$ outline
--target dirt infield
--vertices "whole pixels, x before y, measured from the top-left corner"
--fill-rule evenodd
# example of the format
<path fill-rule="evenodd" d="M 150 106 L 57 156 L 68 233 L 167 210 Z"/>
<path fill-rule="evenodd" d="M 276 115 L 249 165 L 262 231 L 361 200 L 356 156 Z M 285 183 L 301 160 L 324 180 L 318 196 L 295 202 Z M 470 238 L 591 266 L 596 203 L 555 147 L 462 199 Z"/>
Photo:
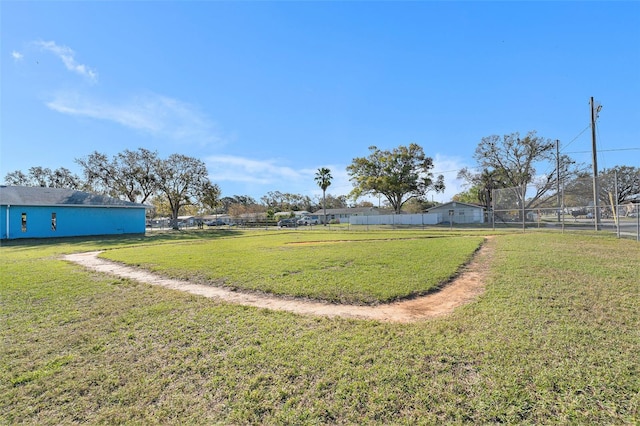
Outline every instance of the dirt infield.
<path fill-rule="evenodd" d="M 452 312 L 456 308 L 472 301 L 484 291 L 484 281 L 488 268 L 488 261 L 493 252 L 491 239 L 487 239 L 469 264 L 465 266 L 461 274 L 441 289 L 429 295 L 383 305 L 373 306 L 342 305 L 244 292 L 218 287 L 165 278 L 147 271 L 98 258 L 99 251 L 71 254 L 63 258 L 92 270 L 167 288 L 218 299 L 231 303 L 263 308 L 288 311 L 300 314 L 366 319 L 390 322 L 413 322 L 446 315 Z"/>

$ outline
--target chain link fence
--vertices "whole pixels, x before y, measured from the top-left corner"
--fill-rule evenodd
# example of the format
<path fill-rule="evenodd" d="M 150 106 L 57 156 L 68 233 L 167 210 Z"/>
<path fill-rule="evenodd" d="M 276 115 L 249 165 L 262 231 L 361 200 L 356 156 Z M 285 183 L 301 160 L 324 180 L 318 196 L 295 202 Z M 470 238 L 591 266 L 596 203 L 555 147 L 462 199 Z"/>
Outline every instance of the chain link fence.
<path fill-rule="evenodd" d="M 534 185 L 492 190 L 492 208 L 489 214 L 493 227 L 510 226 L 520 226 L 524 229 L 531 227 L 553 227 L 562 229 L 598 231 L 615 233 L 619 237 L 632 238 L 640 241 L 640 194 L 623 194 L 623 198 L 619 196 L 617 185 L 613 185 L 613 189 L 609 189 L 610 181 L 603 185 L 589 177 L 560 183 L 555 190 L 539 196 Z M 625 201 L 619 201 L 620 197 Z"/>

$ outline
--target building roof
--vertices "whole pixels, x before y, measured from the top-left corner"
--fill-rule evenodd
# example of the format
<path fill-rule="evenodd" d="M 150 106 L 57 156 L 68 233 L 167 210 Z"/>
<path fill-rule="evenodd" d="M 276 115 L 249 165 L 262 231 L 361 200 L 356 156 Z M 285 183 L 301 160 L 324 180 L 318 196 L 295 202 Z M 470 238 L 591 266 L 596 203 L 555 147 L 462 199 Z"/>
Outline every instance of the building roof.
<path fill-rule="evenodd" d="M 360 214 L 365 215 L 369 213 L 380 214 L 393 212 L 393 210 L 384 209 L 373 207 L 355 207 L 351 208 L 339 208 L 331 209 L 327 208 L 326 211 L 327 215 L 345 215 L 349 214 L 352 215 L 356 215 Z M 323 215 L 324 213 L 322 207 L 312 214 L 317 215 Z"/>
<path fill-rule="evenodd" d="M 143 204 L 126 201 L 102 195 L 95 194 L 69 189 L 41 187 L 9 186 L 0 186 L 0 205 L 33 206 L 79 206 L 102 207 L 147 208 L 147 206 Z"/>
<path fill-rule="evenodd" d="M 452 201 L 453 202 L 449 202 L 435 206 L 427 210 L 427 212 L 430 212 L 435 210 L 444 209 L 456 208 L 465 207 L 481 209 L 484 209 L 484 206 L 476 204 L 466 203 L 462 202 Z"/>

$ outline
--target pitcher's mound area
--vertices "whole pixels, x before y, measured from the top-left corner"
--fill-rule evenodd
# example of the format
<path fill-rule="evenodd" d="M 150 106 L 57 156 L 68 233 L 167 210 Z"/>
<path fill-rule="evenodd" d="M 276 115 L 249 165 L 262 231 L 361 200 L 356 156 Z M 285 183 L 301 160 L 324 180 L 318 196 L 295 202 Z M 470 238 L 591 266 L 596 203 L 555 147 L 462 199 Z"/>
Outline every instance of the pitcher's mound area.
<path fill-rule="evenodd" d="M 330 317 L 343 317 L 376 320 L 390 322 L 413 322 L 449 314 L 456 308 L 473 300 L 484 290 L 484 278 L 488 269 L 488 260 L 493 251 L 491 240 L 487 239 L 471 261 L 464 269 L 460 275 L 441 289 L 428 295 L 413 299 L 375 306 L 342 305 L 259 294 L 247 293 L 212 286 L 165 278 L 143 270 L 98 258 L 99 251 L 65 255 L 64 259 L 81 265 L 89 269 L 149 284 L 182 291 L 211 298 L 215 298 L 232 303 L 262 308 L 287 311 L 301 314 L 318 315 Z"/>

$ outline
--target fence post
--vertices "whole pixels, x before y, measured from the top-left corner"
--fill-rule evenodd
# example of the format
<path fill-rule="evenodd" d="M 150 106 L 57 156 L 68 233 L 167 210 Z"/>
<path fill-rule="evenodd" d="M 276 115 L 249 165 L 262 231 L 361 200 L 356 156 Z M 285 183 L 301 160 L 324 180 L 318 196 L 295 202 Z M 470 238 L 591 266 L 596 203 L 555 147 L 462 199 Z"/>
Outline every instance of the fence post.
<path fill-rule="evenodd" d="M 492 227 L 495 232 L 495 190 L 496 189 L 492 190 L 492 197 L 491 202 L 492 206 L 491 213 Z"/>
<path fill-rule="evenodd" d="M 521 200 L 522 204 L 522 219 L 523 233 L 526 229 L 526 210 L 525 206 L 526 194 L 526 184 L 522 184 L 522 196 Z"/>
<path fill-rule="evenodd" d="M 614 191 L 615 197 L 612 201 L 612 206 L 614 218 L 614 223 L 616 227 L 616 233 L 619 240 L 620 234 L 619 211 L 618 196 L 617 175 L 617 171 L 614 170 Z"/>
<path fill-rule="evenodd" d="M 562 227 L 562 232 L 564 235 L 565 227 L 565 210 L 564 191 L 564 179 L 562 180 L 561 193 L 561 201 L 560 205 L 562 217 L 562 224 L 561 229 Z"/>

